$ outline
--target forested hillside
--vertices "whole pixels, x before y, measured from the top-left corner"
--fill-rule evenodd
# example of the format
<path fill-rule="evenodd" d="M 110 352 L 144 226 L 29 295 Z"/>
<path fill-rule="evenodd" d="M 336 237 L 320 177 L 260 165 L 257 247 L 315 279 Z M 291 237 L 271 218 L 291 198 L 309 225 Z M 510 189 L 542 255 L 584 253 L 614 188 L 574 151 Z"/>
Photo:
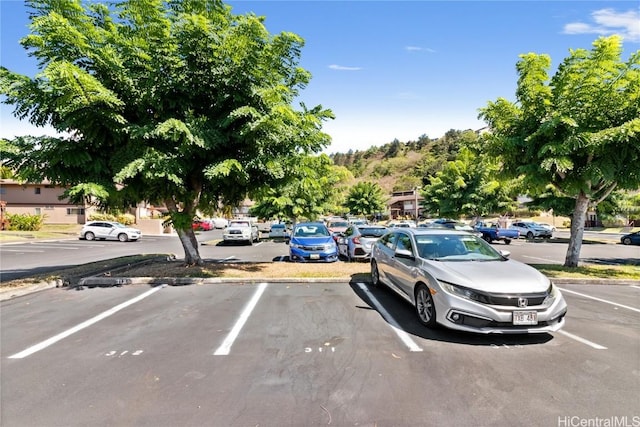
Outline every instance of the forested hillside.
<path fill-rule="evenodd" d="M 450 130 L 442 138 L 432 139 L 426 136 L 422 136 L 416 141 L 401 142 L 396 139 L 392 142 L 378 147 L 372 147 L 364 151 L 356 151 L 350 150 L 346 153 L 334 153 L 330 155 L 335 165 L 346 167 L 354 176 L 353 182 L 347 184 L 352 185 L 358 182 L 368 181 L 377 183 L 387 194 L 396 191 L 409 190 L 427 183 L 428 177 L 441 170 L 445 162 L 455 159 L 462 143 L 475 143 L 478 139 L 478 134 L 471 130 L 462 131 L 456 130 Z"/>

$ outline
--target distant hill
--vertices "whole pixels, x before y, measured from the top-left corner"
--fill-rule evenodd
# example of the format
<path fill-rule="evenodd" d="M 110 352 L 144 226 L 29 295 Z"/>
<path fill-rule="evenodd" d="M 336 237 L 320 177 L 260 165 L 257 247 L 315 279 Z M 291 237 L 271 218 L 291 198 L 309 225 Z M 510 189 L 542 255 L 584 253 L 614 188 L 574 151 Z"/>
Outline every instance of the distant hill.
<path fill-rule="evenodd" d="M 447 161 L 454 160 L 462 143 L 466 141 L 477 141 L 478 133 L 471 130 L 464 131 L 450 130 L 441 138 L 433 139 L 423 136 L 416 141 L 402 142 L 395 140 L 391 143 L 361 151 L 350 150 L 346 153 L 330 153 L 335 165 L 346 167 L 354 176 L 353 182 L 346 184 L 351 186 L 359 182 L 368 181 L 377 183 L 386 193 L 390 194 L 395 191 L 405 191 L 423 185 L 423 179 L 438 172 Z"/>

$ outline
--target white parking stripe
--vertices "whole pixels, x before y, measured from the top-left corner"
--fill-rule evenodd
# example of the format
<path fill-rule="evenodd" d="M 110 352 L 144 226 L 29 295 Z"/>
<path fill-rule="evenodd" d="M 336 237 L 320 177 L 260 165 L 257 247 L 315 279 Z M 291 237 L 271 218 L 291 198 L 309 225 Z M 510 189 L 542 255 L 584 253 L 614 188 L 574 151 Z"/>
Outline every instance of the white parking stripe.
<path fill-rule="evenodd" d="M 631 310 L 636 312 L 640 312 L 640 309 L 624 305 L 592 296 L 577 292 L 562 288 L 560 288 L 561 292 L 566 292 L 581 296 L 590 299 L 605 303 L 619 307 Z"/>
<path fill-rule="evenodd" d="M 160 285 L 138 296 L 108 310 L 82 323 L 59 334 L 16 354 L 8 357 L 11 359 L 17 359 L 26 357 L 51 345 L 107 317 L 141 300 L 165 287 L 167 285 Z"/>
<path fill-rule="evenodd" d="M 233 328 L 218 349 L 212 355 L 229 355 L 231 347 L 248 319 L 253 309 L 254 309 L 269 283 L 261 283 L 253 296 L 241 314 Z"/>
<path fill-rule="evenodd" d="M 630 287 L 638 289 L 640 289 L 640 286 L 635 285 L 631 285 Z"/>
<path fill-rule="evenodd" d="M 601 350 L 605 350 L 608 348 L 603 346 L 587 340 L 585 339 L 570 333 L 563 330 L 562 330 L 557 331 L 557 332 L 577 341 L 587 345 L 595 349 Z"/>
<path fill-rule="evenodd" d="M 403 342 L 407 346 L 411 352 L 420 352 L 424 350 L 418 346 L 404 330 L 402 330 L 396 320 L 390 315 L 373 295 L 365 284 L 361 283 L 357 283 L 361 290 L 366 293 L 368 297 L 375 306 L 376 309 L 391 326 L 396 334 Z"/>
<path fill-rule="evenodd" d="M 21 253 L 43 253 L 46 251 L 42 250 L 33 250 L 15 249 L 17 250 L 11 249 L 7 249 L 3 248 L 1 252 Z"/>

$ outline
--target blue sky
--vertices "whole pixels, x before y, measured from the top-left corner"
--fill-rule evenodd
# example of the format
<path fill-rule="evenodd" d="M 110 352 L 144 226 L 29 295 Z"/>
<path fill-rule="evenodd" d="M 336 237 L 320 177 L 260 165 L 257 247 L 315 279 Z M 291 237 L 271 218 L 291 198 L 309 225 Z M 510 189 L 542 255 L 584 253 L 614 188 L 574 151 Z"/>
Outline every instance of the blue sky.
<path fill-rule="evenodd" d="M 329 153 L 362 150 L 398 139 L 403 142 L 418 139 L 422 134 L 436 139 L 450 129 L 479 129 L 485 124 L 477 119 L 479 109 L 500 96 L 513 101 L 517 78 L 515 67 L 520 54 L 531 52 L 550 54 L 554 69 L 569 53 L 570 49 L 590 49 L 594 40 L 601 35 L 620 34 L 624 36 L 624 59 L 640 48 L 640 7 L 638 1 L 284 1 L 264 0 L 260 1 L 228 1 L 236 14 L 254 13 L 266 17 L 265 25 L 272 34 L 290 30 L 306 39 L 300 64 L 314 76 L 299 98 L 309 107 L 319 104 L 335 113 L 336 119 L 326 123 L 324 129 L 334 141 L 325 151 Z M 18 44 L 19 39 L 28 33 L 27 11 L 22 1 L 0 0 L 0 65 L 30 76 L 36 75 L 35 63 Z M 46 129 L 36 129 L 13 118 L 11 106 L 2 105 L 0 112 L 0 137 L 10 138 L 17 135 L 51 133 Z"/>

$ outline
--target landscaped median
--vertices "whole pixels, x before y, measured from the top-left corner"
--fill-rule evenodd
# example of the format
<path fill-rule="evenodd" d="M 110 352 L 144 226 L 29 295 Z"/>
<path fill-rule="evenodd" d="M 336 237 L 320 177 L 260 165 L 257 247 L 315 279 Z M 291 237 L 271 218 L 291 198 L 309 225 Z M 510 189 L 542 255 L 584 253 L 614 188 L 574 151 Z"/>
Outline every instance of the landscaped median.
<path fill-rule="evenodd" d="M 157 284 L 182 285 L 229 282 L 240 283 L 252 283 L 265 281 L 296 282 L 370 282 L 369 263 L 365 262 L 308 263 L 276 262 L 253 263 L 208 261 L 199 266 L 187 266 L 171 254 L 153 254 L 123 257 L 85 264 L 23 279 L 5 282 L 0 285 L 0 301 L 31 292 L 54 287 L 64 287 L 75 288 L 120 286 L 134 284 Z M 635 265 L 617 266 L 589 265 L 571 269 L 558 265 L 531 265 L 559 283 L 610 284 L 640 284 L 640 266 Z"/>

